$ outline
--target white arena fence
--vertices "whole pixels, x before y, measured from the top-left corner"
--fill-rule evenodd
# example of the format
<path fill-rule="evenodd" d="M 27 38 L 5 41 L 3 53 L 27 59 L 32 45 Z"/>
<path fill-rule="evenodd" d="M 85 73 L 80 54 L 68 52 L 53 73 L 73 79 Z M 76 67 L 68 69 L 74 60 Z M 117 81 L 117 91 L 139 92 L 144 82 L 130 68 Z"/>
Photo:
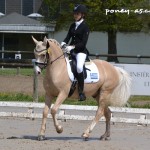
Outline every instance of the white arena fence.
<path fill-rule="evenodd" d="M 140 125 L 146 125 L 150 124 L 150 119 L 148 119 L 148 116 L 150 116 L 150 110 L 148 109 L 126 108 L 128 107 L 110 107 L 112 114 L 111 122 L 116 123 L 134 123 Z M 15 111 L 15 112 L 4 112 L 0 111 L 0 117 L 18 117 L 31 119 L 42 118 L 42 113 L 36 113 L 35 114 L 34 109 L 43 109 L 44 107 L 44 103 L 25 102 L 2 102 L 1 100 L 0 105 L 0 107 L 4 109 L 7 108 L 7 110 L 10 108 L 16 108 Z M 87 112 L 96 112 L 97 108 L 97 106 L 90 106 L 72 105 L 61 105 L 59 109 L 59 111 L 57 115 L 58 119 L 65 121 L 68 120 L 92 120 L 94 117 L 94 115 L 83 115 L 82 111 Z M 77 111 L 77 112 L 81 111 L 80 115 L 70 115 L 66 113 L 68 111 L 66 110 Z M 27 112 L 16 112 L 16 110 L 22 108 L 27 108 Z M 125 116 L 126 113 L 129 116 L 125 118 L 119 117 L 121 116 Z M 103 117 L 99 120 L 101 121 L 105 121 L 105 119 Z M 50 113 L 48 116 L 48 118 L 52 118 Z M 118 118 L 116 114 L 120 114 Z M 137 115 L 136 117 L 134 116 Z M 132 115 L 132 119 L 131 117 Z"/>

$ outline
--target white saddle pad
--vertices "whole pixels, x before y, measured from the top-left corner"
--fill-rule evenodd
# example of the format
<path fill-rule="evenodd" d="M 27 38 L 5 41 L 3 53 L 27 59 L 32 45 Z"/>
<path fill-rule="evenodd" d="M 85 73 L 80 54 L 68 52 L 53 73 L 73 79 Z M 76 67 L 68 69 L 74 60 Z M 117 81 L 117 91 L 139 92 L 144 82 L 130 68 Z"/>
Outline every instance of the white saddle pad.
<path fill-rule="evenodd" d="M 90 64 L 84 66 L 89 70 L 86 70 L 87 74 L 87 77 L 84 81 L 84 83 L 93 83 L 98 82 L 100 77 L 99 76 L 99 72 L 97 66 L 96 67 L 95 63 L 91 62 Z M 68 58 L 66 57 L 67 68 L 69 77 L 71 81 L 74 81 L 74 76 L 71 70 L 71 68 Z"/>

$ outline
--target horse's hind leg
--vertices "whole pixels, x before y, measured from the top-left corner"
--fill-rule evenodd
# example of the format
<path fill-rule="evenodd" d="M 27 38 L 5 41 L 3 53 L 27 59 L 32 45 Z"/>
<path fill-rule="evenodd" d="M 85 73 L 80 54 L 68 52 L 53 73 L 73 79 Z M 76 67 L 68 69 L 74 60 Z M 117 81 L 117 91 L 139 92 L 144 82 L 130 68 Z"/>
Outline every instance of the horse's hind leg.
<path fill-rule="evenodd" d="M 41 127 L 40 132 L 38 136 L 38 140 L 40 141 L 45 139 L 45 135 L 46 125 L 47 118 L 49 110 L 50 110 L 52 97 L 46 96 L 45 99 L 45 106 L 43 112 L 42 124 Z"/>
<path fill-rule="evenodd" d="M 100 137 L 100 140 L 109 140 L 110 138 L 109 139 L 110 135 L 110 126 L 111 112 L 110 110 L 107 106 L 104 111 L 104 115 L 106 120 L 106 130 L 104 134 Z"/>
<path fill-rule="evenodd" d="M 103 106 L 99 106 L 101 107 L 98 107 L 98 109 L 96 113 L 95 117 L 90 125 L 85 131 L 82 136 L 84 138 L 86 139 L 84 140 L 88 140 L 88 139 L 90 135 L 90 134 L 95 126 L 99 120 L 104 114 L 104 110 Z"/>
<path fill-rule="evenodd" d="M 107 98 L 110 96 L 108 91 L 105 91 L 101 92 L 101 97 L 99 94 L 96 99 L 97 99 L 98 105 L 98 107 L 95 117 L 90 125 L 85 131 L 82 136 L 83 136 L 83 139 L 84 137 L 86 141 L 88 139 L 90 134 L 95 126 L 102 116 L 104 116 L 106 107 L 107 107 Z"/>

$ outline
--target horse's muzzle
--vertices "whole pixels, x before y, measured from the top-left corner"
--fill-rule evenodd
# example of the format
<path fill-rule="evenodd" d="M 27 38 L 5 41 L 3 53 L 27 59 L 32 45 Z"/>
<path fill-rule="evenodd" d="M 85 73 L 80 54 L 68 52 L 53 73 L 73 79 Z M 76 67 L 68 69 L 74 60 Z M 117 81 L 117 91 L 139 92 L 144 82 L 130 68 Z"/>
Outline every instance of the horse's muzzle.
<path fill-rule="evenodd" d="M 35 66 L 35 71 L 37 75 L 41 73 L 41 68 L 39 66 Z"/>

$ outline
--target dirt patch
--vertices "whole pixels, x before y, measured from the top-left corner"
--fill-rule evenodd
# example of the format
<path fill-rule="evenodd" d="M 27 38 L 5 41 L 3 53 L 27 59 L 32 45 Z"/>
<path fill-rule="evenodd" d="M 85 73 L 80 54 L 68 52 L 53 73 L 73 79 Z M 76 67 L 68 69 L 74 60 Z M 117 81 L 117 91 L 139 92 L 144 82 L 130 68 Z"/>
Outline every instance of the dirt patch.
<path fill-rule="evenodd" d="M 120 150 L 149 150 L 150 144 L 149 142 L 150 138 L 150 127 L 139 126 L 128 124 L 119 124 L 111 125 L 111 141 L 100 141 L 99 138 L 105 131 L 105 123 L 100 121 L 94 129 L 88 141 L 84 141 L 81 136 L 86 127 L 88 126 L 91 121 L 78 121 L 72 120 L 65 122 L 61 122 L 64 128 L 63 134 L 57 134 L 54 128 L 52 119 L 48 119 L 47 126 L 46 136 L 47 140 L 43 141 L 37 141 L 37 137 L 41 124 L 41 119 L 37 119 L 33 121 L 25 119 L 4 118 L 0 118 L 0 149 L 3 150 L 40 150 L 82 150 Z"/>
<path fill-rule="evenodd" d="M 33 94 L 33 77 L 31 76 L 24 76 L 19 75 L 15 76 L 0 76 L 0 92 L 16 93 L 31 94 L 29 95 Z M 43 82 L 43 77 L 39 76 L 38 79 L 38 87 L 39 95 L 44 95 L 45 91 L 44 93 Z"/>
<path fill-rule="evenodd" d="M 0 75 L 0 92 L 17 93 L 29 94 L 32 95 L 33 93 L 33 77 L 31 76 L 20 76 L 22 75 L 14 76 L 4 76 Z M 44 93 L 43 82 L 43 78 L 44 77 L 40 76 L 38 78 L 38 89 L 39 95 L 44 95 L 45 91 Z"/>

